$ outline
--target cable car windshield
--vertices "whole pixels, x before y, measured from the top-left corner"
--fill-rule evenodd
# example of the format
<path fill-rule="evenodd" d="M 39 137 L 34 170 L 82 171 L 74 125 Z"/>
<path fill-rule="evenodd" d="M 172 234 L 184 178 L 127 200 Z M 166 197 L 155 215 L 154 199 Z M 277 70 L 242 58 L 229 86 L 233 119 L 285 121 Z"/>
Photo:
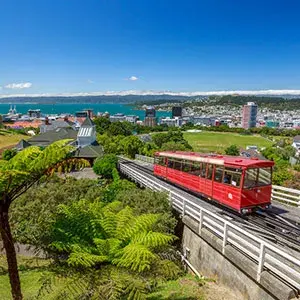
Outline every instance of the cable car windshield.
<path fill-rule="evenodd" d="M 245 173 L 244 186 L 245 189 L 247 189 L 260 186 L 271 185 L 272 180 L 272 169 L 271 167 L 268 167 L 264 168 L 255 168 L 247 169 Z"/>

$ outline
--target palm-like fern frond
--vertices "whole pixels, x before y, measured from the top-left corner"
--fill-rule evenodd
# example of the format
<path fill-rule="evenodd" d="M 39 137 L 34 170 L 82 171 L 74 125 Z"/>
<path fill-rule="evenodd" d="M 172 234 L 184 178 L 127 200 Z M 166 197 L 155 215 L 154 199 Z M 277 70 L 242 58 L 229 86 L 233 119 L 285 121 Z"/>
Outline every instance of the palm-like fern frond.
<path fill-rule="evenodd" d="M 106 262 L 138 272 L 144 272 L 150 269 L 153 264 L 161 258 L 154 252 L 166 248 L 174 239 L 173 235 L 152 231 L 159 217 L 159 214 L 144 214 L 136 217 L 133 213 L 132 209 L 128 207 L 121 209 L 120 203 L 113 203 L 104 206 L 102 202 L 89 203 L 85 200 L 81 200 L 68 205 L 61 205 L 59 209 L 59 216 L 54 225 L 52 248 L 59 252 L 69 253 L 69 257 L 67 261 L 70 266 L 76 266 L 89 267 L 101 264 Z"/>
<path fill-rule="evenodd" d="M 100 263 L 107 262 L 109 258 L 107 257 L 109 256 L 102 255 L 98 255 L 92 254 L 85 252 L 72 252 L 69 257 L 67 261 L 67 262 L 70 266 L 79 267 L 91 267 L 95 265 Z"/>
<path fill-rule="evenodd" d="M 134 271 L 142 272 L 146 270 L 150 270 L 151 264 L 154 260 L 158 259 L 158 256 L 151 251 L 147 246 L 140 244 L 138 244 L 130 243 L 118 253 L 118 257 L 112 260 L 112 263 L 122 267 L 129 268 Z"/>
<path fill-rule="evenodd" d="M 144 300 L 147 293 L 153 289 L 149 280 L 149 279 L 121 268 L 118 268 L 114 266 L 103 266 L 101 270 L 95 271 L 96 270 L 85 272 L 83 271 L 79 273 L 68 269 L 58 269 L 56 272 L 45 274 L 41 280 L 42 285 L 37 295 L 36 299 L 44 299 L 47 294 L 55 294 L 55 299 L 62 299 L 113 300 L 127 299 L 136 300 Z"/>
<path fill-rule="evenodd" d="M 132 242 L 138 244 L 142 244 L 146 246 L 151 248 L 155 248 L 169 245 L 176 237 L 172 235 L 168 235 L 163 233 L 150 231 L 145 231 L 135 235 L 132 239 Z"/>

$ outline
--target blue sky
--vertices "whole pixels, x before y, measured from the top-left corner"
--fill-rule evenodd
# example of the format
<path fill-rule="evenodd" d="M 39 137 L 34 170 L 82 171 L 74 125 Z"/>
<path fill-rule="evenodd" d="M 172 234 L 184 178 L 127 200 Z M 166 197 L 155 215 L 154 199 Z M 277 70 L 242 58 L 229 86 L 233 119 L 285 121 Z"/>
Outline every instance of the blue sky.
<path fill-rule="evenodd" d="M 299 19 L 300 1 L 296 0 L 277 1 L 261 0 L 197 0 L 193 1 L 161 0 L 79 0 L 10 0 L 1 2 L 0 35 L 1 39 L 0 56 L 0 94 L 31 93 L 68 93 L 127 90 L 153 90 L 194 91 L 281 89 L 300 89 L 300 24 Z"/>

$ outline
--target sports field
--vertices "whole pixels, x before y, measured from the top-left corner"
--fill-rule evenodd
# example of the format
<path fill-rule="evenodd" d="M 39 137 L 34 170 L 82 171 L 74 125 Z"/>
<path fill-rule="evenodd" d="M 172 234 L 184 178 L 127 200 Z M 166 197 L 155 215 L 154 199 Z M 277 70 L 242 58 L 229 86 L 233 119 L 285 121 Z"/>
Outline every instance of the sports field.
<path fill-rule="evenodd" d="M 224 150 L 229 146 L 233 144 L 237 145 L 239 147 L 246 148 L 246 146 L 253 145 L 258 146 L 258 148 L 267 147 L 272 145 L 272 142 L 260 136 L 247 135 L 243 135 L 232 133 L 225 132 L 227 133 L 203 131 L 198 133 L 194 133 L 184 132 L 184 138 L 186 139 L 196 152 L 209 152 L 224 153 Z"/>

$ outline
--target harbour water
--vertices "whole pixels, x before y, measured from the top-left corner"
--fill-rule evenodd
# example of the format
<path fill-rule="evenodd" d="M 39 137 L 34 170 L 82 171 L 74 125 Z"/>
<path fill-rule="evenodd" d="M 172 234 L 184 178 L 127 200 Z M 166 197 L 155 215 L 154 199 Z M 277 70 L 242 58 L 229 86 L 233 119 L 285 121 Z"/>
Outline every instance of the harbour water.
<path fill-rule="evenodd" d="M 18 113 L 27 114 L 28 109 L 40 109 L 43 114 L 75 114 L 75 112 L 80 111 L 86 109 L 92 109 L 95 115 L 98 112 L 108 112 L 112 115 L 118 113 L 122 113 L 125 115 L 137 115 L 143 121 L 145 113 L 143 110 L 136 110 L 131 106 L 120 104 L 114 104 L 96 103 L 90 104 L 86 103 L 78 104 L 79 103 L 73 104 L 50 104 L 26 103 L 24 104 L 16 104 L 16 109 Z M 4 114 L 8 113 L 11 104 L 6 104 L 0 103 L 0 114 Z M 172 113 L 165 111 L 157 111 L 156 115 L 158 118 L 165 117 L 169 117 Z"/>

